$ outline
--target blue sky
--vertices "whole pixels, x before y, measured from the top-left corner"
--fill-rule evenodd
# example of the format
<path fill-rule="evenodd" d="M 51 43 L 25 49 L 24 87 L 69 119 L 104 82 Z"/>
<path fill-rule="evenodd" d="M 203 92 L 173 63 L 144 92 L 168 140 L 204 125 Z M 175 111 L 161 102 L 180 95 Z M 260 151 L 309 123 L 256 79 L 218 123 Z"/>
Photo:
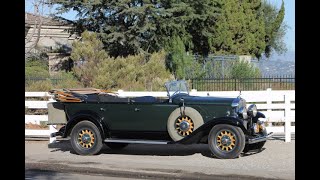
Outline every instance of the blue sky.
<path fill-rule="evenodd" d="M 284 40 L 288 49 L 288 51 L 295 51 L 295 0 L 284 0 L 285 6 L 285 16 L 284 21 L 286 22 L 289 27 L 286 33 L 285 38 Z M 25 7 L 25 11 L 28 12 L 33 12 L 33 8 L 31 2 L 33 1 L 31 0 L 25 0 L 26 4 Z M 62 15 L 64 18 L 72 20 L 76 19 L 76 13 L 74 12 L 70 12 Z M 282 7 L 281 6 L 282 1 L 280 0 L 265 0 L 273 4 L 278 8 Z"/>
<path fill-rule="evenodd" d="M 285 6 L 285 16 L 284 20 L 287 24 L 289 27 L 286 33 L 285 40 L 286 46 L 287 44 L 288 51 L 295 51 L 295 0 L 284 0 Z M 275 4 L 277 8 L 280 8 L 281 6 L 282 1 L 280 0 L 266 0 L 273 4 Z"/>

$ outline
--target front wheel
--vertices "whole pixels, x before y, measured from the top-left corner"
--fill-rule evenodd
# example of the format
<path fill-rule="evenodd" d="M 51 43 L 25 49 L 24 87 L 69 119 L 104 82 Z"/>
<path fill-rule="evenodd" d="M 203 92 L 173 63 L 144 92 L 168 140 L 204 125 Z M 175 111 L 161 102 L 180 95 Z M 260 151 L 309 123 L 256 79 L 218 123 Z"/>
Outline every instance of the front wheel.
<path fill-rule="evenodd" d="M 89 121 L 85 120 L 80 122 L 76 124 L 72 130 L 71 135 L 71 144 L 76 153 L 82 155 L 93 155 L 99 153 L 103 145 L 102 140 L 102 138 L 99 130 L 95 124 Z"/>
<path fill-rule="evenodd" d="M 234 126 L 226 124 L 220 124 L 215 126 L 211 129 L 211 130 L 209 134 L 208 141 L 209 147 L 211 151 L 217 158 L 226 159 L 232 159 L 238 157 L 243 150 L 245 146 L 245 136 L 241 128 Z"/>

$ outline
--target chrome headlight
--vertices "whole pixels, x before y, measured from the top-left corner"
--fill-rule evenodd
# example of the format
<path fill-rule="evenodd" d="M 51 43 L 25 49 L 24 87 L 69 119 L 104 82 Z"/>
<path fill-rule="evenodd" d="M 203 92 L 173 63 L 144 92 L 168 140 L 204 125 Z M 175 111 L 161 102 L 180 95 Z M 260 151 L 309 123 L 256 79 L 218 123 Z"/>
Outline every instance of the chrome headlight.
<path fill-rule="evenodd" d="M 249 116 L 254 117 L 257 115 L 257 108 L 255 104 L 251 104 L 248 108 L 248 114 Z"/>
<path fill-rule="evenodd" d="M 248 117 L 247 110 L 245 106 L 241 107 L 240 107 L 238 112 L 240 116 L 242 116 L 243 119 L 247 119 Z"/>

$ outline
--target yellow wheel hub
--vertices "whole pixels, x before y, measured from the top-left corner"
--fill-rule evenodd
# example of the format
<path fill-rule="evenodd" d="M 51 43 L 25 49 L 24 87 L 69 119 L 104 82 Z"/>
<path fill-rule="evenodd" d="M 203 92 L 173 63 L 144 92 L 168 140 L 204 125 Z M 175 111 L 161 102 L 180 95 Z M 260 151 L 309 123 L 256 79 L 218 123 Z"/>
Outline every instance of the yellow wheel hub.
<path fill-rule="evenodd" d="M 176 122 L 175 124 L 177 132 L 181 135 L 184 136 L 186 136 L 192 133 L 194 129 L 194 124 L 191 118 L 187 116 L 183 116 L 185 117 L 179 117 Z"/>
<path fill-rule="evenodd" d="M 220 150 L 225 151 L 230 151 L 235 147 L 236 139 L 233 133 L 230 132 L 226 130 L 224 130 L 219 132 L 217 137 L 216 140 L 217 145 Z"/>
<path fill-rule="evenodd" d="M 91 148 L 93 146 L 95 137 L 94 136 L 93 132 L 89 130 L 85 129 L 86 130 L 82 130 L 79 132 L 78 139 L 78 143 L 84 148 Z"/>

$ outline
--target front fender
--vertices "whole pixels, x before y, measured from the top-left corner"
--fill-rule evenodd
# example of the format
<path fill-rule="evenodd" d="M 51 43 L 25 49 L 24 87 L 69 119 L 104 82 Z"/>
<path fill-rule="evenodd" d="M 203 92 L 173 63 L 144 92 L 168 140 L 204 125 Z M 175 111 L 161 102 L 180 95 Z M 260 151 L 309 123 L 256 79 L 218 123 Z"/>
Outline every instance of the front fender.
<path fill-rule="evenodd" d="M 247 135 L 248 133 L 247 129 L 245 128 L 243 124 L 243 120 L 233 117 L 218 117 L 220 118 L 215 118 L 207 122 L 194 131 L 192 134 L 184 138 L 179 141 L 175 142 L 176 143 L 187 144 L 198 143 L 203 137 L 207 136 L 212 128 L 213 127 L 218 124 L 227 124 L 235 126 L 240 127 L 244 133 L 245 134 Z"/>
<path fill-rule="evenodd" d="M 102 138 L 104 139 L 110 135 L 106 134 L 110 131 L 107 130 L 109 129 L 107 125 L 103 122 L 104 117 L 102 117 L 98 114 L 92 111 L 80 111 L 80 112 L 73 114 L 75 115 L 70 116 L 68 121 L 65 127 L 65 130 L 63 134 L 63 138 L 64 138 L 70 135 L 72 128 L 79 122 L 85 120 L 91 121 L 92 122 L 97 126 L 101 133 Z"/>
<path fill-rule="evenodd" d="M 265 118 L 266 117 L 263 113 L 259 112 L 258 111 L 256 116 L 252 118 L 252 122 L 254 123 L 257 123 L 259 118 Z"/>

